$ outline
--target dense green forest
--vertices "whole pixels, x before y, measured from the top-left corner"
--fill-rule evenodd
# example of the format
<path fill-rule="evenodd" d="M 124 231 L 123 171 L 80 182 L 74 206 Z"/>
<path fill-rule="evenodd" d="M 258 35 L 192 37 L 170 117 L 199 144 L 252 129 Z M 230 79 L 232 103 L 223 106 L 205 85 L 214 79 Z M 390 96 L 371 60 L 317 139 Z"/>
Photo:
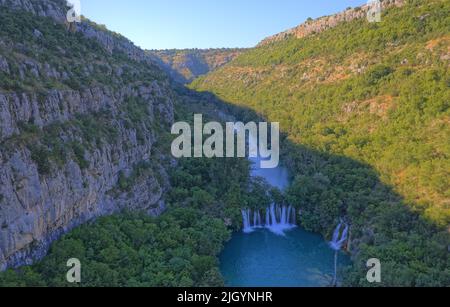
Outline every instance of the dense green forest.
<path fill-rule="evenodd" d="M 450 103 L 449 46 L 450 2 L 435 0 L 431 1 L 409 1 L 406 7 L 385 10 L 381 23 L 368 23 L 365 19 L 343 23 L 332 29 L 300 39 L 289 37 L 282 41 L 258 47 L 245 53 L 226 66 L 193 82 L 190 88 L 214 94 L 227 103 L 248 109 L 272 121 L 279 121 L 288 138 L 282 147 L 294 180 L 287 196 L 290 203 L 302 209 L 302 226 L 330 237 L 333 227 L 340 217 L 345 217 L 351 225 L 352 238 L 349 247 L 355 262 L 354 267 L 347 273 L 346 285 L 367 285 L 364 272 L 367 259 L 375 257 L 382 261 L 384 267 L 383 286 L 406 286 L 450 285 L 449 235 L 450 213 L 450 124 Z"/>
<path fill-rule="evenodd" d="M 111 287 L 124 286 L 128 287 L 143 286 L 147 287 L 162 286 L 219 286 L 223 284 L 217 265 L 216 254 L 221 251 L 223 241 L 228 238 L 229 232 L 222 221 L 205 216 L 198 210 L 187 208 L 178 208 L 170 211 L 159 218 L 152 218 L 144 214 L 126 214 L 103 218 L 93 224 L 87 224 L 75 230 L 54 244 L 49 254 L 43 261 L 32 267 L 25 267 L 15 271 L 11 270 L 0 275 L 0 285 L 5 286 L 70 286 L 65 277 L 67 272 L 66 261 L 74 257 L 81 261 L 82 287 Z"/>
<path fill-rule="evenodd" d="M 151 217 L 144 213 L 129 212 L 102 218 L 77 228 L 54 243 L 48 255 L 41 261 L 32 266 L 9 270 L 0 274 L 0 286 L 71 286 L 66 279 L 67 268 L 66 263 L 68 259 L 77 258 L 82 262 L 82 282 L 80 286 L 86 287 L 123 286 L 129 287 L 168 286 L 223 286 L 224 282 L 218 267 L 218 254 L 222 251 L 224 243 L 230 239 L 232 230 L 240 230 L 242 221 L 240 209 L 244 206 L 264 206 L 271 203 L 278 194 L 266 195 L 267 183 L 250 177 L 250 163 L 245 159 L 181 159 L 170 173 L 171 188 L 165 197 L 168 209 L 161 217 Z M 177 120 L 192 121 L 192 97 L 180 96 L 177 112 Z M 195 102 L 200 104 L 194 109 L 209 108 L 205 113 L 213 112 L 209 105 L 201 99 Z M 162 151 L 170 149 L 170 135 L 164 144 L 159 144 Z M 125 189 L 127 185 L 119 180 L 118 186 Z"/>
<path fill-rule="evenodd" d="M 169 210 L 160 217 L 150 217 L 146 214 L 125 212 L 119 215 L 103 218 L 75 229 L 54 244 L 49 253 L 42 261 L 31 267 L 25 267 L 0 274 L 0 286 L 69 286 L 66 280 L 66 261 L 71 258 L 78 258 L 82 264 L 82 287 L 106 286 L 222 286 L 223 282 L 218 266 L 217 255 L 221 252 L 223 245 L 231 236 L 231 223 L 239 213 L 240 203 L 236 202 L 249 186 L 248 165 L 246 160 L 225 161 L 220 159 L 210 160 L 189 159 L 181 162 L 171 175 L 173 187 L 167 197 Z M 243 176 L 231 176 L 234 172 Z"/>

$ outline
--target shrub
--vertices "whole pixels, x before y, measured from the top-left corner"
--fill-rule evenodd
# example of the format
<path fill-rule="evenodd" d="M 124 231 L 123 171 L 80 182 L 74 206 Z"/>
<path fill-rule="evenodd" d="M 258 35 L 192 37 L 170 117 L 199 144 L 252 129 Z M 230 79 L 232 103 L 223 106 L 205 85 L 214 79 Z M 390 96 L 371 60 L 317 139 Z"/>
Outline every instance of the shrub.
<path fill-rule="evenodd" d="M 40 175 L 48 175 L 51 171 L 49 158 L 50 154 L 50 153 L 46 147 L 39 145 L 35 145 L 30 148 L 31 154 L 31 158 L 36 164 Z"/>

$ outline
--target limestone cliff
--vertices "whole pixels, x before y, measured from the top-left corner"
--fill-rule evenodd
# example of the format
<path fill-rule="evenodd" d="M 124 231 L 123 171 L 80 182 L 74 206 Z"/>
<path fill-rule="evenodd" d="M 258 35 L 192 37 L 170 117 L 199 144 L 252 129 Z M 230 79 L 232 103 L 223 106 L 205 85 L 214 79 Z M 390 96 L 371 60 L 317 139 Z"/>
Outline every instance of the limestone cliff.
<path fill-rule="evenodd" d="M 357 19 L 366 18 L 370 7 L 369 5 L 363 5 L 362 7 L 350 8 L 340 13 L 329 16 L 322 17 L 315 20 L 310 20 L 296 27 L 264 39 L 259 45 L 261 46 L 285 39 L 293 36 L 297 38 L 302 38 L 316 33 L 320 33 L 334 27 L 343 22 L 348 22 Z M 403 6 L 406 2 L 406 0 L 381 0 L 381 8 L 384 9 L 394 6 Z"/>
<path fill-rule="evenodd" d="M 174 50 L 170 50 L 148 51 L 148 54 L 153 56 L 155 60 L 159 60 L 160 67 L 166 71 L 173 79 L 181 83 L 188 83 L 199 77 L 215 70 L 230 62 L 244 52 L 245 52 L 245 49 L 225 49 L 208 49 L 204 50 L 198 49 Z"/>
<path fill-rule="evenodd" d="M 125 39 L 86 20 L 75 26 L 65 24 L 66 9 L 65 2 L 58 0 L 0 0 L 0 14 L 3 22 L 0 31 L 0 269 L 31 263 L 45 254 L 51 242 L 74 227 L 100 216 L 111 214 L 123 210 L 141 210 L 156 215 L 164 210 L 163 194 L 169 185 L 165 168 L 172 160 L 163 154 L 160 146 L 174 119 L 173 103 L 176 97 L 166 76 L 144 52 Z"/>

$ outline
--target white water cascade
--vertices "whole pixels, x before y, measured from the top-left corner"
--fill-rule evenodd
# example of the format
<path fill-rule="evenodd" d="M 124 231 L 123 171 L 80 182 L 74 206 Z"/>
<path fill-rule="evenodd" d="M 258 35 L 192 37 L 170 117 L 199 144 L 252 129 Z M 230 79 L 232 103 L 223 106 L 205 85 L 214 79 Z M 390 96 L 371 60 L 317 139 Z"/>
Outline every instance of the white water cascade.
<path fill-rule="evenodd" d="M 339 252 L 347 241 L 348 237 L 349 230 L 349 226 L 346 224 L 342 222 L 340 222 L 333 234 L 332 240 L 329 244 L 331 248 L 335 251 L 334 266 L 335 270 L 334 271 L 334 277 L 332 282 L 332 286 L 336 286 L 338 281 L 337 271 L 338 261 L 338 254 Z"/>
<path fill-rule="evenodd" d="M 269 207 L 265 209 L 265 217 L 264 224 L 262 217 L 264 213 L 264 210 L 256 210 L 248 209 L 242 210 L 244 233 L 250 233 L 256 230 L 256 229 L 265 228 L 278 235 L 284 235 L 286 230 L 287 231 L 296 227 L 296 209 L 291 206 L 281 206 L 273 204 Z"/>
<path fill-rule="evenodd" d="M 329 242 L 330 247 L 335 251 L 340 251 L 347 240 L 348 236 L 349 226 L 341 222 L 337 227 L 334 232 L 333 237 L 331 242 Z"/>
<path fill-rule="evenodd" d="M 246 233 L 250 233 L 258 229 L 264 228 L 278 235 L 285 235 L 285 232 L 296 227 L 297 227 L 297 212 L 295 208 L 291 206 L 273 204 L 265 209 L 242 209 L 243 225 L 243 231 Z M 253 134 L 250 132 L 248 139 L 248 146 L 251 154 L 249 159 L 252 164 L 251 177 L 257 177 L 264 178 L 270 186 L 277 188 L 282 191 L 286 189 L 289 183 L 289 178 L 287 169 L 281 166 L 273 169 L 265 169 L 260 167 L 260 162 L 264 160 L 261 156 L 268 156 L 266 152 L 261 152 L 262 148 L 259 148 L 258 135 Z"/>

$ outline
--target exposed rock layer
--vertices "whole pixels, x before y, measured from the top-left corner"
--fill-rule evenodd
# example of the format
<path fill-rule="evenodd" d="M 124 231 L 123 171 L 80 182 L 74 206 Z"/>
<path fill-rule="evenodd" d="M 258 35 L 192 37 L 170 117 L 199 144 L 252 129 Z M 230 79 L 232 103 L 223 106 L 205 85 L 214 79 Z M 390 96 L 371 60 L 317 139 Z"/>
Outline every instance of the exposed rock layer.
<path fill-rule="evenodd" d="M 148 51 L 148 54 L 153 56 L 159 59 L 159 65 L 164 70 L 175 80 L 181 83 L 187 83 L 192 81 L 196 78 L 215 70 L 230 62 L 244 52 L 246 49 L 223 49 L 191 50 L 172 50 Z"/>
<path fill-rule="evenodd" d="M 289 37 L 302 38 L 313 34 L 322 32 L 335 27 L 343 22 L 347 22 L 358 19 L 366 18 L 371 7 L 370 5 L 364 5 L 360 7 L 348 9 L 345 11 L 334 15 L 322 17 L 315 20 L 308 21 L 294 28 L 267 38 L 262 41 L 259 45 L 264 45 L 289 38 Z M 406 3 L 406 0 L 385 0 L 381 2 L 381 10 L 394 6 L 400 7 Z"/>
<path fill-rule="evenodd" d="M 121 86 L 102 85 L 80 89 L 60 89 L 0 92 L 0 270 L 31 263 L 44 255 L 53 241 L 74 227 L 100 216 L 109 215 L 124 209 L 146 211 L 154 216 L 160 214 L 165 208 L 163 195 L 169 184 L 164 162 L 170 162 L 170 158 L 162 154 L 156 145 L 160 137 L 157 126 L 168 131 L 174 119 L 173 103 L 174 95 L 168 81 L 163 79 L 151 81 L 132 80 L 127 79 Z M 152 59 L 129 41 L 88 21 L 79 24 L 67 26 L 67 31 L 78 31 L 88 39 L 95 39 L 111 56 L 117 51 L 127 56 L 129 60 L 143 62 L 148 68 L 157 70 Z M 24 60 L 20 62 L 10 62 L 0 55 L 0 72 L 6 75 L 8 79 L 23 81 L 30 77 L 39 80 L 64 80 L 69 78 L 70 71 L 62 71 L 40 61 L 38 57 L 20 55 Z M 33 146 L 46 147 L 39 136 L 54 125 L 64 125 L 56 137 L 63 146 L 76 142 L 85 145 L 81 159 L 87 162 L 83 166 L 73 153 L 66 160 L 57 162 L 48 158 L 42 167 L 34 155 Z M 20 14 L 24 11 L 43 17 L 51 18 L 56 23 L 65 23 L 67 9 L 63 0 L 0 0 L 0 8 L 6 6 Z M 114 129 L 113 139 L 88 140 L 76 123 L 80 117 L 92 116 L 95 120 L 97 112 L 107 112 L 106 128 Z M 9 59 L 22 53 L 23 44 L 0 39 L 0 54 L 7 54 Z M 141 102 L 140 116 L 133 125 L 124 119 L 133 116 L 134 109 L 130 110 L 126 104 L 129 100 Z M 121 68 L 107 66 L 107 61 L 103 66 L 109 69 L 105 74 L 113 74 L 120 80 L 122 73 Z M 47 34 L 41 29 L 34 29 L 33 36 L 45 39 Z M 147 167 L 136 175 L 134 171 L 143 161 Z M 24 132 L 24 125 L 38 132 Z M 90 72 L 87 64 L 84 75 L 89 76 Z M 120 180 L 127 180 L 127 186 L 120 185 Z M 48 171 L 44 173 L 39 169 L 44 166 Z M 123 68 L 130 70 L 131 64 Z M 13 72 L 11 66 L 17 67 Z"/>

